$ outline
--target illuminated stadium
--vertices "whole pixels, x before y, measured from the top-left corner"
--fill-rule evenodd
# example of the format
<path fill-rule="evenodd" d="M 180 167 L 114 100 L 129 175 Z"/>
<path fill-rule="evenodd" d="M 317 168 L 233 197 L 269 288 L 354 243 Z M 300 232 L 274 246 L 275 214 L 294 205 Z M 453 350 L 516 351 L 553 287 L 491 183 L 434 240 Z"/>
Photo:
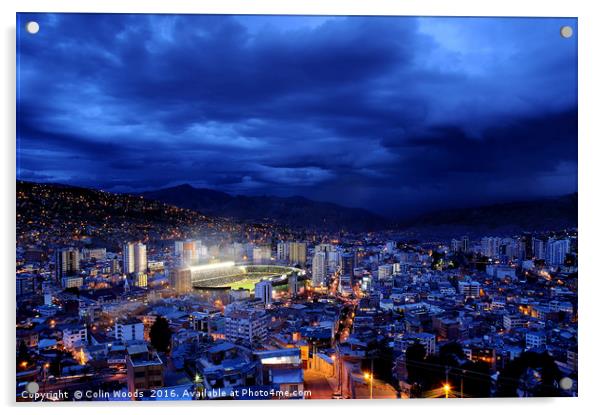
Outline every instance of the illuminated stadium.
<path fill-rule="evenodd" d="M 298 268 L 274 265 L 238 265 L 233 261 L 210 264 L 189 267 L 192 274 L 192 283 L 195 288 L 200 289 L 236 289 L 240 288 L 252 290 L 257 282 L 266 279 L 270 279 L 275 285 L 286 284 L 288 275 L 296 274 L 300 277 L 305 275 L 305 271 Z"/>

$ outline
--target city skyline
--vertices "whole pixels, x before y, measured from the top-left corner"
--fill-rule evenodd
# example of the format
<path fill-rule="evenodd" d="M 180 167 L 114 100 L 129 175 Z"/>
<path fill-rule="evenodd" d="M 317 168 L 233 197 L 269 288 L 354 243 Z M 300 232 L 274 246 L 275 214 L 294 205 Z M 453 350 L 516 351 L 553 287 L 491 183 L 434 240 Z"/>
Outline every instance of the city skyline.
<path fill-rule="evenodd" d="M 563 39 L 558 30 L 564 23 L 576 27 L 576 19 L 277 16 L 249 16 L 22 14 L 19 19 L 36 19 L 42 28 L 37 35 L 21 34 L 18 51 L 19 70 L 17 179 L 41 182 L 57 182 L 112 191 L 135 193 L 187 183 L 233 194 L 286 196 L 299 195 L 310 199 L 369 209 L 390 217 L 405 217 L 437 208 L 462 207 L 565 194 L 577 191 L 576 37 Z M 81 40 L 76 50 L 68 47 L 76 38 Z"/>

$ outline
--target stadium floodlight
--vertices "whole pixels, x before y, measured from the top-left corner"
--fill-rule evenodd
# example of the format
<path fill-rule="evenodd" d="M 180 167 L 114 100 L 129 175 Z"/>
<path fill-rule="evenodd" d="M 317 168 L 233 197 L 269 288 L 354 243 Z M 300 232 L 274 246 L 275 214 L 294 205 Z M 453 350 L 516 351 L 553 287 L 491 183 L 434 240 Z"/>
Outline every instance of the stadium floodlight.
<path fill-rule="evenodd" d="M 234 261 L 225 261 L 227 262 L 223 262 L 207 264 L 194 266 L 189 266 L 189 270 L 193 272 L 200 271 L 212 270 L 216 269 L 232 267 L 236 265 Z"/>

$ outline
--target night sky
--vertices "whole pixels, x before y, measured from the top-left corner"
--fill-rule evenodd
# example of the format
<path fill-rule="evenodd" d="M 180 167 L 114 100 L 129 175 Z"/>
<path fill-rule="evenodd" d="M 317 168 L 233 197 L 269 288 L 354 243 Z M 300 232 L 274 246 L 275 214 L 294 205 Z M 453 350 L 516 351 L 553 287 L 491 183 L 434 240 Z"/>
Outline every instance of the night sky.
<path fill-rule="evenodd" d="M 486 204 L 570 193 L 577 191 L 577 38 L 562 39 L 559 27 L 568 24 L 577 29 L 576 19 L 451 18 L 141 15 L 18 15 L 17 178 L 40 182 L 58 182 L 121 192 L 138 192 L 186 183 L 236 194 L 259 195 L 296 195 L 369 209 L 387 215 L 399 217 L 433 209 Z M 32 36 L 22 29 L 29 19 L 40 22 L 40 32 Z"/>

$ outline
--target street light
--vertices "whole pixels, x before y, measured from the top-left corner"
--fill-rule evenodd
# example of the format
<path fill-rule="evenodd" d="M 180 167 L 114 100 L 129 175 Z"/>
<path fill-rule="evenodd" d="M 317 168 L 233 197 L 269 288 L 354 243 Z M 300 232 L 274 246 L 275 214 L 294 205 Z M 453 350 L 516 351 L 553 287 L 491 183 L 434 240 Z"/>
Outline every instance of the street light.
<path fill-rule="evenodd" d="M 370 389 L 370 399 L 373 399 L 373 373 L 369 373 L 367 372 L 365 373 L 364 374 L 364 378 L 369 381 Z"/>
<path fill-rule="evenodd" d="M 445 393 L 445 397 L 446 399 L 449 398 L 449 393 L 451 389 L 451 386 L 447 383 L 443 385 L 443 389 Z"/>

